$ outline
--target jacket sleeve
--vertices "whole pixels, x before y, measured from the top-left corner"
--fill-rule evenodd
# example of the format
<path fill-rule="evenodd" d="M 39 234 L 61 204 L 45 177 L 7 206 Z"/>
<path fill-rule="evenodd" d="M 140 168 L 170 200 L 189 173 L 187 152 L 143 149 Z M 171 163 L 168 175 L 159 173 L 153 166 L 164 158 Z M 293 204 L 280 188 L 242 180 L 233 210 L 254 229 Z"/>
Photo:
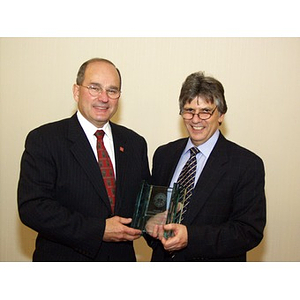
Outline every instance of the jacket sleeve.
<path fill-rule="evenodd" d="M 45 134 L 40 134 L 40 130 L 34 130 L 28 136 L 25 143 L 25 150 L 22 157 L 20 175 L 18 186 L 18 207 L 21 220 L 24 224 L 36 231 L 45 238 L 72 248 L 77 251 L 93 258 L 97 253 L 101 244 L 105 226 L 105 220 L 85 215 L 74 209 L 64 206 L 61 201 L 57 201 L 57 180 L 59 171 L 57 166 L 57 162 L 51 146 L 45 136 Z"/>
<path fill-rule="evenodd" d="M 235 162 L 240 170 L 234 181 L 227 175 L 223 180 L 221 188 L 215 198 L 216 205 L 214 211 L 210 208 L 211 215 L 202 215 L 199 211 L 198 220 L 206 218 L 205 224 L 197 223 L 192 223 L 188 225 L 188 245 L 186 252 L 187 259 L 216 258 L 232 257 L 242 255 L 259 244 L 263 237 L 263 232 L 266 221 L 266 202 L 264 188 L 264 168 L 262 160 L 256 156 L 255 158 L 244 163 Z M 226 208 L 222 207 L 222 188 L 224 197 L 230 200 Z"/>

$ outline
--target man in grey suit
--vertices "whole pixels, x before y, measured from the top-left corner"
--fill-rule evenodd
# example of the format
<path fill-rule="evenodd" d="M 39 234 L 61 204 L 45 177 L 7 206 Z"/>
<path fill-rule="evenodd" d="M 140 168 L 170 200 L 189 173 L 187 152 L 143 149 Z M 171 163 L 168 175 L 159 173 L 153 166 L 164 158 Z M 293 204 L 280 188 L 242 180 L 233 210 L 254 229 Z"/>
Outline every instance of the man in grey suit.
<path fill-rule="evenodd" d="M 25 149 L 21 161 L 21 168 L 18 189 L 18 205 L 20 217 L 23 223 L 38 232 L 35 250 L 33 256 L 33 261 L 136 261 L 132 241 L 140 237 L 141 231 L 129 227 L 137 195 L 142 180 L 148 180 L 150 175 L 149 171 L 146 140 L 142 137 L 128 128 L 109 122 L 117 110 L 121 89 L 121 76 L 119 71 L 112 62 L 105 59 L 95 58 L 84 63 L 78 71 L 76 83 L 73 87 L 73 96 L 78 105 L 78 111 L 70 118 L 44 125 L 30 132 L 26 140 Z M 98 130 L 104 130 L 103 141 L 112 165 L 115 182 L 115 201 L 112 207 L 105 184 L 105 178 L 98 163 L 97 138 L 94 133 Z"/>
<path fill-rule="evenodd" d="M 264 168 L 262 160 L 255 154 L 226 139 L 219 130 L 219 126 L 223 122 L 227 107 L 222 84 L 214 78 L 205 76 L 201 71 L 190 75 L 183 84 L 179 98 L 180 112 L 190 138 L 185 138 L 169 143 L 158 148 L 153 156 L 152 185 L 172 186 L 176 182 L 181 181 L 184 176 L 189 178 L 182 185 L 186 187 L 192 180 L 192 193 L 187 205 L 184 209 L 182 224 L 155 225 L 150 237 L 146 237 L 149 244 L 153 249 L 152 261 L 246 261 L 246 252 L 258 245 L 263 237 L 263 231 L 266 221 L 266 204 L 264 188 Z M 174 236 L 166 239 L 163 234 L 164 230 L 173 232 Z M 192 164 L 188 162 L 194 152 L 197 160 Z M 192 171 L 182 171 L 187 164 L 186 170 L 193 168 L 194 172 L 191 180 Z"/>

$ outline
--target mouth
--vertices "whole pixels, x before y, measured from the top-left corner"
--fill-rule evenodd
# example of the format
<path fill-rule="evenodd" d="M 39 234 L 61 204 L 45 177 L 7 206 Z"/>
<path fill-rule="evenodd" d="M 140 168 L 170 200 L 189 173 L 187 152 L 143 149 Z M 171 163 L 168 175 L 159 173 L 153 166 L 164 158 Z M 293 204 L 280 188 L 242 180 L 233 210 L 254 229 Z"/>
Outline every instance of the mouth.
<path fill-rule="evenodd" d="M 191 128 L 192 126 L 193 130 L 198 131 L 200 131 L 204 129 L 204 126 L 195 126 L 191 125 Z"/>
<path fill-rule="evenodd" d="M 94 109 L 98 111 L 104 111 L 108 110 L 108 107 L 106 106 L 93 106 Z"/>

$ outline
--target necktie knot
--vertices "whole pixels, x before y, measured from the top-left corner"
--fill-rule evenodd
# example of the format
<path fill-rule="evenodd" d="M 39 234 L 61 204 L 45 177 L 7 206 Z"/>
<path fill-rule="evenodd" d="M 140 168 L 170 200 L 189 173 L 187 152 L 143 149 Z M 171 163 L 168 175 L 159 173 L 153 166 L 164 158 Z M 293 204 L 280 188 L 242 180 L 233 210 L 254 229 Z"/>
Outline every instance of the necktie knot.
<path fill-rule="evenodd" d="M 98 138 L 96 139 L 101 139 L 102 140 L 104 136 L 104 134 L 105 134 L 103 130 L 97 130 L 94 135 Z"/>
<path fill-rule="evenodd" d="M 197 147 L 193 147 L 191 148 L 190 149 L 190 155 L 193 156 L 197 155 L 200 151 Z"/>

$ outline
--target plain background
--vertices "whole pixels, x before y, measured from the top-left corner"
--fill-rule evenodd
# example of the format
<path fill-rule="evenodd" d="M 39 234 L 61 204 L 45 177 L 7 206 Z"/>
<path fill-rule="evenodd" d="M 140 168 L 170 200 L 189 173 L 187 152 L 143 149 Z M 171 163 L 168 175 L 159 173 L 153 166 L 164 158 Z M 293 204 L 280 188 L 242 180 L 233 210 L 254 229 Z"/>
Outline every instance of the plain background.
<path fill-rule="evenodd" d="M 30 261 L 34 247 L 35 233 L 21 223 L 18 216 L 16 195 L 20 160 L 24 147 L 25 138 L 30 130 L 45 123 L 71 116 L 77 108 L 72 96 L 72 88 L 79 66 L 85 61 L 93 57 L 102 57 L 112 60 L 120 70 L 123 78 L 123 86 L 119 109 L 113 120 L 134 130 L 145 137 L 148 143 L 148 153 L 151 166 L 153 152 L 158 146 L 186 135 L 178 109 L 178 98 L 181 85 L 189 74 L 196 71 L 203 71 L 221 81 L 224 87 L 228 108 L 221 130 L 227 138 L 253 151 L 264 160 L 266 173 L 267 221 L 264 239 L 258 247 L 248 253 L 248 261 L 291 262 L 300 261 L 300 194 L 299 175 L 300 157 L 299 126 L 300 38 L 268 38 L 236 37 L 220 38 L 172 37 L 68 38 L 16 38 L 2 37 L 0 41 L 0 153 L 0 261 Z M 139 261 L 149 261 L 151 252 L 142 239 L 134 243 Z"/>
<path fill-rule="evenodd" d="M 298 276 L 300 263 L 288 262 L 299 260 L 299 199 L 298 176 L 299 161 L 297 155 L 299 144 L 298 98 L 299 66 L 299 5 L 297 0 L 274 1 L 263 0 L 242 1 L 238 0 L 216 1 L 191 0 L 179 1 L 102 0 L 72 1 L 53 0 L 49 2 L 33 0 L 24 1 L 17 0 L 10 2 L 2 1 L 0 13 L 0 37 L 182 37 L 209 37 L 208 42 L 195 49 L 189 47 L 200 45 L 188 42 L 183 46 L 184 52 L 172 47 L 162 52 L 159 43 L 141 52 L 128 45 L 123 49 L 115 49 L 119 44 L 112 44 L 112 53 L 99 41 L 88 44 L 84 41 L 70 45 L 64 49 L 57 49 L 57 44 L 49 47 L 45 54 L 48 58 L 40 59 L 44 47 L 29 47 L 32 52 L 29 56 L 24 41 L 13 46 L 21 48 L 10 53 L 11 47 L 5 47 L 5 57 L 2 39 L 0 42 L 0 162 L 0 230 L 1 258 L 16 260 L 16 252 L 26 261 L 30 260 L 35 234 L 19 223 L 16 211 L 16 184 L 19 160 L 26 130 L 50 119 L 70 114 L 74 107 L 69 84 L 73 84 L 77 70 L 83 59 L 106 54 L 129 69 L 128 77 L 137 81 L 127 81 L 127 91 L 134 95 L 133 100 L 127 96 L 120 116 L 125 117 L 123 109 L 132 109 L 134 99 L 138 103 L 150 99 L 160 108 L 162 100 L 169 103 L 168 110 L 158 113 L 159 119 L 152 116 L 144 128 L 156 127 L 155 144 L 149 145 L 151 152 L 159 144 L 177 135 L 184 136 L 180 121 L 175 117 L 168 126 L 168 132 L 161 136 L 162 121 L 179 111 L 174 108 L 181 84 L 188 74 L 182 74 L 214 65 L 217 77 L 223 71 L 231 87 L 225 87 L 230 108 L 222 132 L 241 139 L 240 142 L 250 147 L 264 149 L 263 157 L 267 165 L 268 224 L 264 243 L 250 253 L 251 260 L 275 262 L 230 264 L 156 264 L 143 262 L 136 264 L 77 264 L 6 262 L 0 263 L 1 295 L 31 300 L 40 298 L 42 291 L 44 299 L 65 298 L 70 299 L 95 298 L 107 291 L 112 298 L 139 299 L 146 289 L 147 295 L 179 299 L 186 298 L 186 286 L 191 295 L 199 295 L 208 299 L 214 299 L 226 297 L 233 299 L 269 298 L 273 296 L 294 299 L 299 292 Z M 258 49 L 251 54 L 250 40 L 243 46 L 231 45 L 232 37 L 273 37 L 291 37 L 293 41 L 285 45 L 278 41 L 265 47 L 260 43 L 263 53 Z M 30 103 L 34 87 L 41 85 L 46 88 L 37 97 L 35 103 L 49 101 L 45 107 L 52 110 L 51 117 L 45 112 L 31 123 L 30 118 L 39 116 L 42 105 L 31 104 L 30 115 L 23 109 Z M 171 52 L 179 54 L 166 70 L 154 60 L 143 61 L 144 52 L 160 61 Z M 43 82 L 52 57 L 62 54 L 57 65 L 52 66 L 51 72 L 54 82 Z M 149 253 L 139 243 L 139 258 L 146 259 Z M 41 62 L 45 65 L 38 67 L 40 73 L 34 74 L 30 65 Z M 175 83 L 168 80 L 177 64 L 179 64 Z M 14 77 L 25 66 L 16 64 L 24 58 L 29 69 Z M 210 37 L 231 37 L 224 43 L 215 42 Z M 60 83 L 58 79 L 67 80 L 67 84 L 60 90 L 55 84 Z M 126 123 L 134 122 L 135 115 L 126 115 Z M 142 84 L 142 94 L 138 95 L 133 91 Z M 3 58 L 8 58 L 6 69 L 2 69 Z M 4 84 L 11 81 L 3 98 Z M 162 78 L 157 71 L 162 69 L 167 78 Z M 11 139 L 15 140 L 19 148 L 13 149 Z M 141 74 L 135 74 L 133 67 L 143 70 Z M 257 123 L 255 131 L 247 128 Z M 161 87 L 157 90 L 161 94 L 155 93 L 156 84 Z M 19 54 L 16 62 L 14 56 L 17 50 Z M 144 62 L 140 68 L 136 60 Z M 64 112 L 59 109 L 62 102 L 64 106 Z M 60 76 L 61 70 L 68 76 Z M 3 81 L 8 72 L 10 77 Z M 246 110 L 251 107 L 252 115 Z M 30 86 L 23 91 L 25 84 Z M 163 88 L 167 82 L 168 90 Z M 252 137 L 248 140 L 249 131 Z"/>

